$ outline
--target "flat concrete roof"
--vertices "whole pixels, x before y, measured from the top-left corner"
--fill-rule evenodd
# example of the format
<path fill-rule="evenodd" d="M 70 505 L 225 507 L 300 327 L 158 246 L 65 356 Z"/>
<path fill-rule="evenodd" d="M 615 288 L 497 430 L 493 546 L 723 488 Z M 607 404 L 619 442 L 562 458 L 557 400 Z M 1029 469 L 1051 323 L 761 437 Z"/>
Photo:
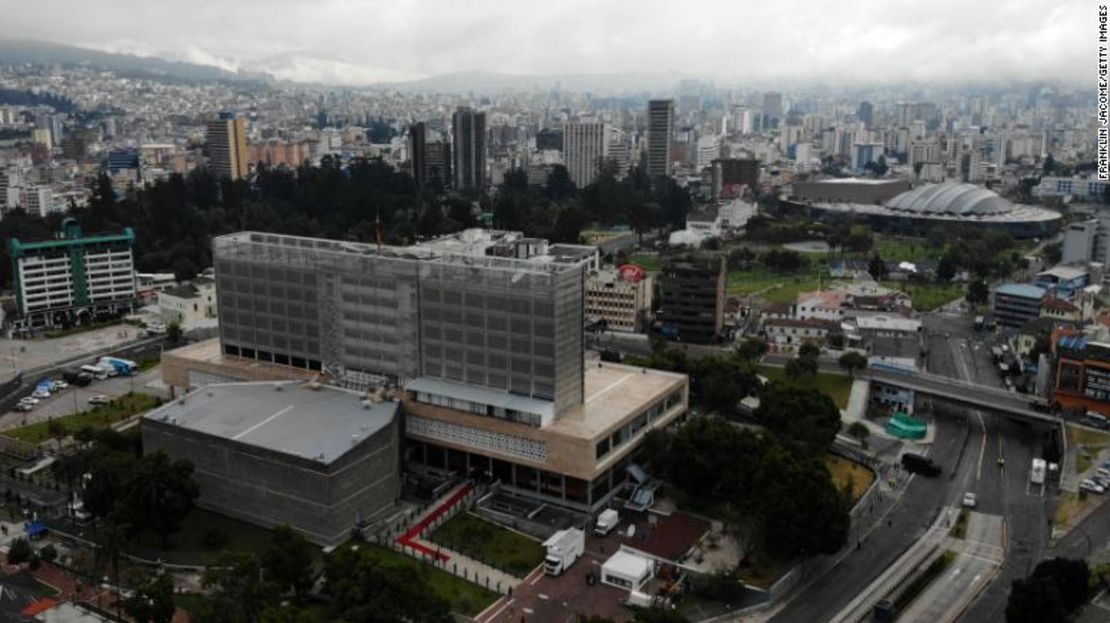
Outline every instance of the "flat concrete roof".
<path fill-rule="evenodd" d="M 202 387 L 147 414 L 145 419 L 277 452 L 330 464 L 363 440 L 391 424 L 399 408 L 398 401 L 363 402 L 363 395 L 357 392 L 331 386 L 293 381 L 212 384 Z"/>
<path fill-rule="evenodd" d="M 619 364 L 587 361 L 584 372 L 584 403 L 566 412 L 545 430 L 585 439 L 593 439 L 627 420 L 629 414 L 642 409 L 679 388 L 684 386 L 686 375 Z"/>

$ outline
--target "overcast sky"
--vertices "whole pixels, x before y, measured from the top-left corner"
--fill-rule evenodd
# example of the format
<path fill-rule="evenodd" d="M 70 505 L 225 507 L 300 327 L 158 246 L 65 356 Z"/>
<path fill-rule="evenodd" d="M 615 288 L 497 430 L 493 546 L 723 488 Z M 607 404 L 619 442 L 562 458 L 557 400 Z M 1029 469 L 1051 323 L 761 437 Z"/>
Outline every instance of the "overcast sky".
<path fill-rule="evenodd" d="M 1098 3 L 1082 0 L 672 0 L 104 0 L 36 0 L 19 10 L 4 10 L 0 36 L 46 40 L 236 68 L 261 69 L 283 79 L 351 84 L 399 80 L 472 70 L 528 74 L 667 73 L 761 82 L 819 79 L 828 84 L 851 80 L 887 82 L 1052 79 L 1090 82 L 1094 79 Z"/>

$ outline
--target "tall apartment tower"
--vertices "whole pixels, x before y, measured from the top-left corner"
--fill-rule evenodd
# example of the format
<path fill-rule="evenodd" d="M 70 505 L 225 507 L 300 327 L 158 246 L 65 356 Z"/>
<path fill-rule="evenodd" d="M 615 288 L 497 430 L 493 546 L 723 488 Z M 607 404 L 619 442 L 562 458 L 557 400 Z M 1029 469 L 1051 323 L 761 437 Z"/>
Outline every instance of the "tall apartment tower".
<path fill-rule="evenodd" d="M 586 123 L 572 122 L 564 125 L 563 138 L 563 157 L 570 177 L 578 188 L 584 188 L 594 181 L 604 160 L 608 159 L 611 143 L 611 136 L 616 131 L 605 123 Z"/>
<path fill-rule="evenodd" d="M 869 130 L 873 122 L 873 106 L 871 102 L 867 101 L 861 101 L 858 106 L 857 111 L 857 118 L 866 126 Z"/>
<path fill-rule="evenodd" d="M 770 120 L 781 120 L 784 114 L 782 93 L 776 92 L 769 92 L 764 94 L 763 99 L 763 105 L 764 127 L 772 126 L 775 124 Z"/>
<path fill-rule="evenodd" d="M 452 117 L 453 141 L 453 154 L 454 189 L 459 190 L 479 190 L 485 186 L 486 153 L 486 117 L 484 112 L 479 112 L 467 107 L 459 107 Z"/>
<path fill-rule="evenodd" d="M 410 151 L 411 173 L 418 187 L 423 188 L 427 182 L 424 175 L 426 169 L 427 155 L 426 142 L 427 128 L 425 122 L 418 122 L 409 127 L 409 143 Z"/>
<path fill-rule="evenodd" d="M 674 127 L 674 101 L 669 100 L 650 100 L 648 106 L 647 175 L 652 178 L 668 175 L 672 138 Z"/>
<path fill-rule="evenodd" d="M 206 139 L 208 152 L 208 166 L 217 177 L 235 180 L 245 178 L 248 173 L 248 154 L 246 136 L 246 120 L 232 112 L 221 112 L 218 120 L 210 121 L 207 125 Z"/>

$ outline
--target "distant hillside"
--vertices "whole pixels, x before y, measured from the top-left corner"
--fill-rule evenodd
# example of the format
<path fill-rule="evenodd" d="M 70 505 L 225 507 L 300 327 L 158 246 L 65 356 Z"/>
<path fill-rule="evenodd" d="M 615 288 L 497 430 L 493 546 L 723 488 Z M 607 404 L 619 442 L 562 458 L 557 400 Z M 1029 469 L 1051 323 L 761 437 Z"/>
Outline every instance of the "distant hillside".
<path fill-rule="evenodd" d="M 673 90 L 678 85 L 679 75 L 653 74 L 577 74 L 555 75 L 509 74 L 475 71 L 439 75 L 412 81 L 383 83 L 376 86 L 411 92 L 468 93 L 529 92 L 555 90 L 574 92 L 589 92 L 603 94 L 638 94 Z"/>
<path fill-rule="evenodd" d="M 72 66 L 85 66 L 109 70 L 125 74 L 146 77 L 200 82 L 227 81 L 266 83 L 272 81 L 269 75 L 257 73 L 239 73 L 227 71 L 217 67 L 125 54 L 108 53 L 90 49 L 48 42 L 5 39 L 0 39 L 0 64 L 12 63 L 57 64 Z"/>

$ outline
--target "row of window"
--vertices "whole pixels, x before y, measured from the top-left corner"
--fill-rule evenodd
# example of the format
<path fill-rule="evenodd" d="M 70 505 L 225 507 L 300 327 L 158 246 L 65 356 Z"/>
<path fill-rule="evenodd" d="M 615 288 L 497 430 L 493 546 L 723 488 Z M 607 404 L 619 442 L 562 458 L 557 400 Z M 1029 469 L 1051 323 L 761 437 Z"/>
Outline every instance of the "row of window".
<path fill-rule="evenodd" d="M 415 401 L 488 417 L 526 424 L 535 427 L 540 427 L 542 423 L 542 418 L 539 414 L 493 406 L 480 403 L 447 397 L 425 392 L 416 392 Z"/>
<path fill-rule="evenodd" d="M 546 446 L 544 442 L 448 422 L 409 415 L 405 419 L 406 433 L 412 434 L 473 448 L 481 452 L 491 452 L 538 462 L 545 462 L 547 457 Z"/>
<path fill-rule="evenodd" d="M 654 422 L 676 405 L 682 401 L 682 390 L 675 390 L 664 399 L 655 403 L 644 412 L 640 414 L 627 424 L 596 444 L 595 451 L 596 459 L 601 460 L 611 452 L 616 450 L 628 442 L 638 437 L 650 423 Z"/>
<path fill-rule="evenodd" d="M 317 371 L 322 369 L 322 365 L 319 360 L 293 356 L 283 353 L 277 353 L 229 344 L 224 344 L 224 354 L 273 363 Z"/>

